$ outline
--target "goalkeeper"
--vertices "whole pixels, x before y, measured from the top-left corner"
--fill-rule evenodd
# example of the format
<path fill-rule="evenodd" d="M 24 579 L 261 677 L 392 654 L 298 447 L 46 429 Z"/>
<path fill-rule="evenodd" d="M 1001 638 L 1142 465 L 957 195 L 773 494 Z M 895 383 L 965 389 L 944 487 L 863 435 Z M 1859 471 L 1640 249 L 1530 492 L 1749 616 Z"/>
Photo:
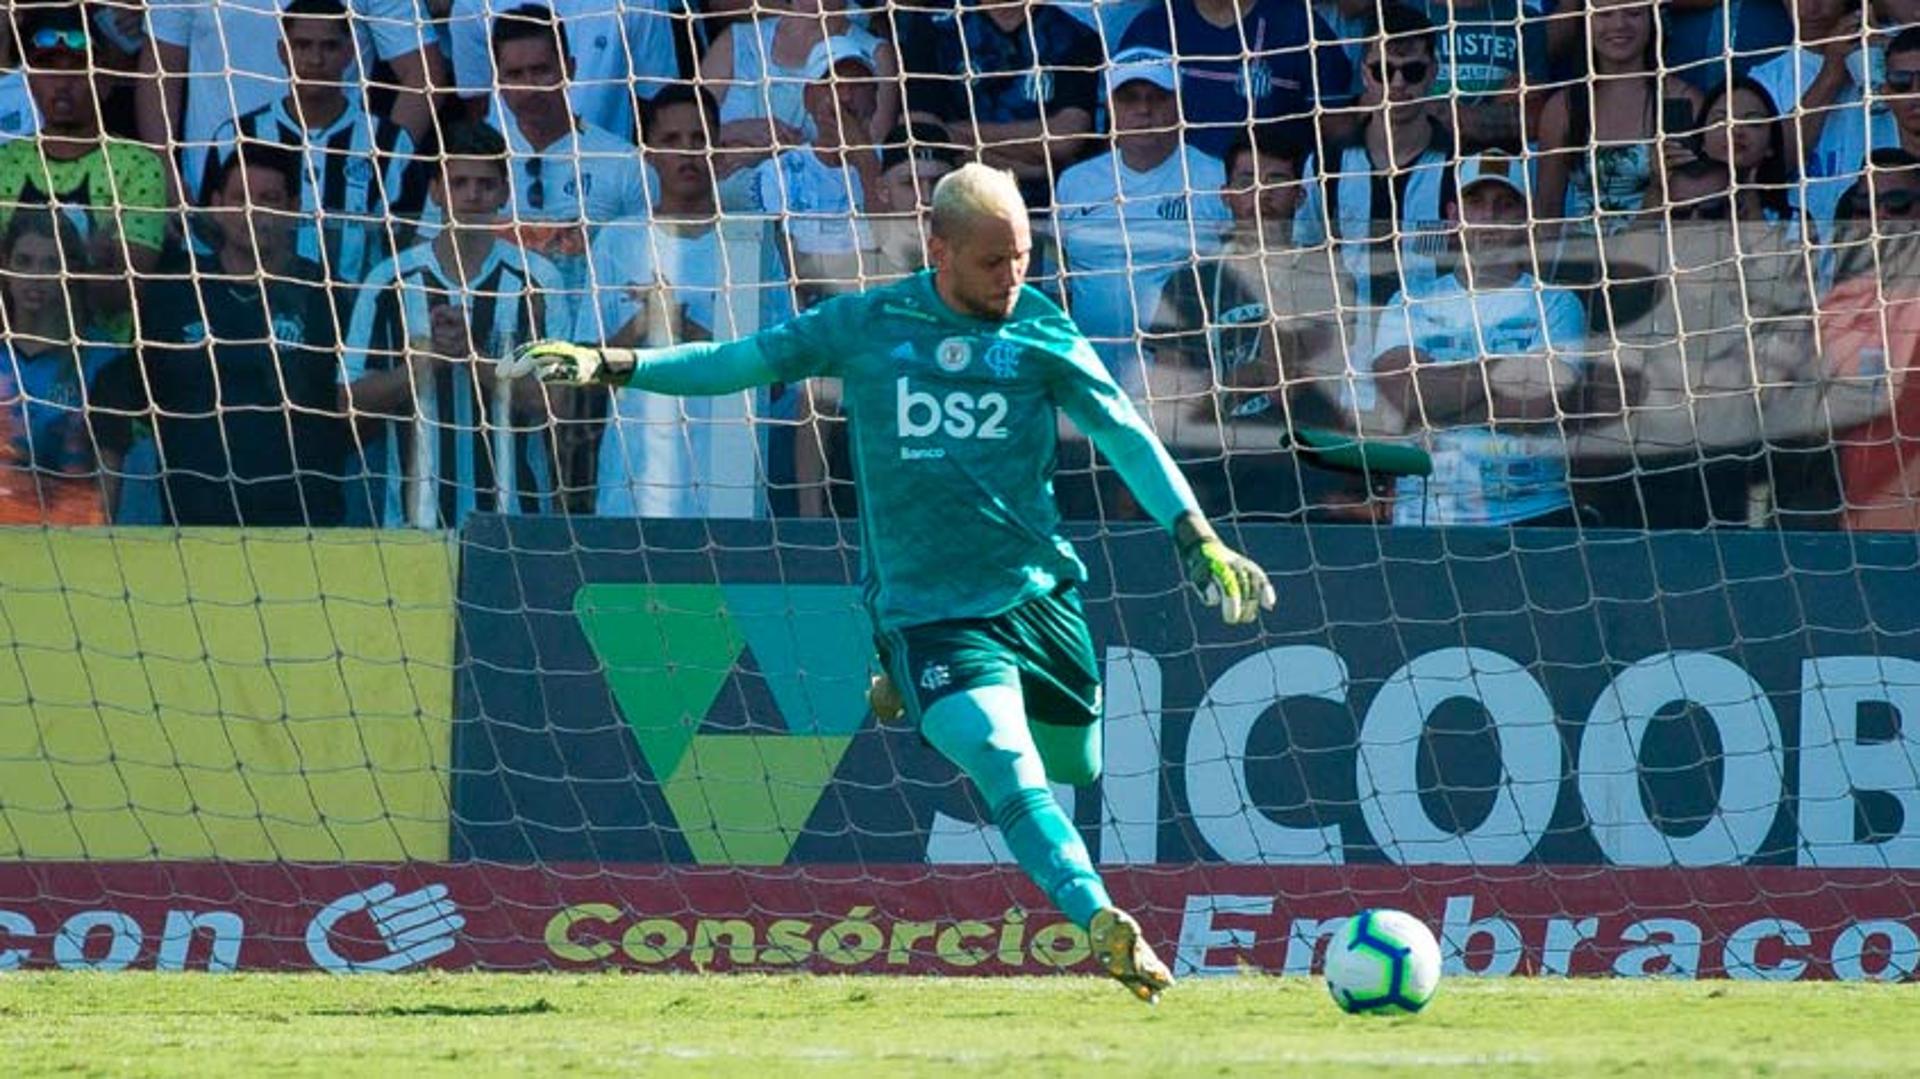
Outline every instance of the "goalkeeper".
<path fill-rule="evenodd" d="M 1185 479 L 1067 315 L 1023 282 L 1032 247 L 1027 213 L 1012 174 L 971 163 L 944 178 L 934 190 L 929 271 L 867 292 L 836 297 L 783 324 L 741 340 L 642 350 L 596 349 L 550 340 L 521 347 L 505 374 L 557 383 L 626 386 L 673 395 L 711 395 L 819 376 L 840 378 L 860 498 L 865 594 L 885 673 L 901 704 L 927 740 L 974 781 L 1018 864 L 1088 936 L 1097 962 L 1142 1001 L 1154 1002 L 1173 979 L 1131 916 L 1113 905 L 1072 822 L 1051 794 L 1048 781 L 1090 784 L 1101 768 L 1099 674 L 1076 586 L 1086 570 L 1062 535 L 1052 488 L 1057 408 L 1064 411 L 1114 465 L 1148 513 L 1172 531 L 1189 577 L 1229 623 L 1250 622 L 1276 599 L 1264 571 L 1224 544 L 1200 512 Z"/>

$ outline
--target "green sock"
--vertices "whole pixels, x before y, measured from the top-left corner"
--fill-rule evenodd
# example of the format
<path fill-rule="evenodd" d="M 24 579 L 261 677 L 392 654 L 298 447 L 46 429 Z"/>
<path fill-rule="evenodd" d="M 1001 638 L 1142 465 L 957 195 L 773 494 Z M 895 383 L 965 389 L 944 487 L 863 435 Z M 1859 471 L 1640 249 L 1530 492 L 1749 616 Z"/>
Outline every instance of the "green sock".
<path fill-rule="evenodd" d="M 922 734 L 973 781 L 1021 868 L 1073 922 L 1085 928 L 1095 913 L 1112 904 L 1081 837 L 1046 785 L 1048 774 L 1032 732 L 1045 725 L 1028 723 L 1019 687 L 995 684 L 982 686 L 945 696 L 928 709 L 922 721 Z M 1097 739 L 1089 743 L 1083 731 L 1072 731 L 1079 744 L 1098 746 Z"/>
<path fill-rule="evenodd" d="M 1086 927 L 1095 913 L 1112 903 L 1091 861 L 1084 842 L 1049 790 L 1028 788 L 1019 791 L 995 808 L 994 815 L 1003 837 L 1024 871 L 1077 926 Z"/>

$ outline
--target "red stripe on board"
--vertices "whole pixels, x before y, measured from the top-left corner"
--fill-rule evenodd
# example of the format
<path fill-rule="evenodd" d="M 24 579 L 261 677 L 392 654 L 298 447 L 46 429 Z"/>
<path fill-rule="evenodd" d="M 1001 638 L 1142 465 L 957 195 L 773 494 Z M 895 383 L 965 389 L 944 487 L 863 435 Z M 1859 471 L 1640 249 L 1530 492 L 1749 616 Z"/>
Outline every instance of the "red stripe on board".
<path fill-rule="evenodd" d="M 321 866 L 246 863 L 23 863 L 0 867 L 0 968 L 336 969 L 742 969 L 990 975 L 1088 969 L 1083 936 L 1050 910 L 1018 871 L 1003 867 L 809 866 L 745 869 L 590 864 L 529 867 L 425 864 Z M 1168 865 L 1105 868 L 1116 901 L 1138 913 L 1153 940 L 1188 973 L 1248 968 L 1305 973 L 1333 920 L 1367 907 L 1394 907 L 1422 917 L 1474 972 L 1911 979 L 1920 968 L 1920 872 L 1781 868 L 1635 869 Z"/>

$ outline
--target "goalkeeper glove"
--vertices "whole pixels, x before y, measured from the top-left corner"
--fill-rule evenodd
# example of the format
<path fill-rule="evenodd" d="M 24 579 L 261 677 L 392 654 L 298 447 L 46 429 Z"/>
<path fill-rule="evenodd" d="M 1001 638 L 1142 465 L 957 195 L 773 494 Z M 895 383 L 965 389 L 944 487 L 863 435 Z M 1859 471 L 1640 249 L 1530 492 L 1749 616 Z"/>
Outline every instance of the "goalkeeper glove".
<path fill-rule="evenodd" d="M 1198 589 L 1207 605 L 1221 607 L 1224 622 L 1229 625 L 1251 623 L 1260 609 L 1272 610 L 1276 603 L 1276 593 L 1266 574 L 1256 563 L 1230 548 L 1207 526 L 1202 524 L 1187 530 L 1193 534 L 1183 538 L 1181 556 L 1189 581 Z"/>
<path fill-rule="evenodd" d="M 628 372 L 609 363 L 606 353 L 599 349 L 583 346 L 560 340 L 542 340 L 520 346 L 504 364 L 501 373 L 505 378 L 537 377 L 540 382 L 587 385 L 620 383 Z"/>

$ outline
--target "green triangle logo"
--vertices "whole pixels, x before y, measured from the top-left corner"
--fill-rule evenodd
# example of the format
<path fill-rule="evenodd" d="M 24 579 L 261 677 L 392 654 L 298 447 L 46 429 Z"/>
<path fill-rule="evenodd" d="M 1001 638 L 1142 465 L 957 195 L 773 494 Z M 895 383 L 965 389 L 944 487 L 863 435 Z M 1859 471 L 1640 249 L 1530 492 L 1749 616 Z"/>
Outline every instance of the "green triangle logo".
<path fill-rule="evenodd" d="M 575 593 L 575 612 L 639 749 L 658 782 L 694 857 L 701 864 L 767 865 L 784 863 L 866 715 L 865 686 L 870 641 L 857 587 L 841 586 L 596 584 Z M 752 651 L 780 716 L 786 734 L 701 732 L 704 722 L 747 651 Z"/>

